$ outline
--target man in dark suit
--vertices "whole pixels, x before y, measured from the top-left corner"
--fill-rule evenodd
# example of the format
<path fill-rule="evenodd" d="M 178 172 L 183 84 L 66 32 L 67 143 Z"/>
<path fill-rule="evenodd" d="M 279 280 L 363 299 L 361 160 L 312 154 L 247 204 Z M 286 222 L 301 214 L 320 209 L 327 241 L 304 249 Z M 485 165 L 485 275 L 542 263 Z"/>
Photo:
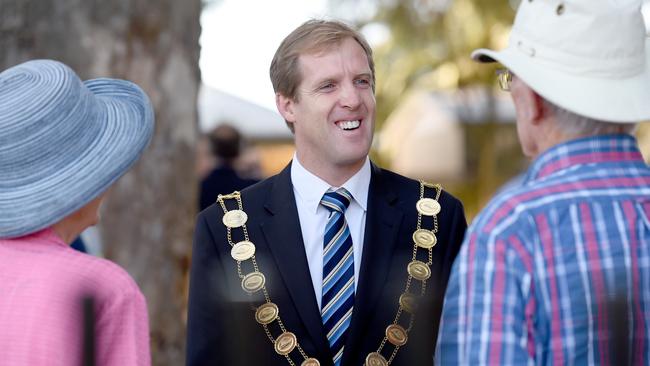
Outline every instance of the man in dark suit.
<path fill-rule="evenodd" d="M 279 47 L 271 65 L 271 75 L 278 109 L 295 135 L 296 152 L 293 161 L 279 174 L 235 194 L 226 196 L 199 215 L 195 234 L 189 301 L 187 365 L 364 365 L 431 365 L 444 291 L 452 264 L 464 235 L 466 224 L 461 203 L 437 186 L 423 184 L 377 167 L 368 160 L 375 119 L 374 70 L 371 50 L 362 35 L 340 22 L 311 20 L 294 30 Z"/>
<path fill-rule="evenodd" d="M 199 192 L 199 208 L 201 211 L 208 207 L 215 202 L 219 194 L 225 194 L 242 189 L 257 182 L 257 180 L 243 177 L 239 174 L 235 168 L 235 160 L 240 156 L 241 144 L 241 135 L 237 129 L 228 124 L 221 124 L 212 131 L 209 136 L 212 151 L 216 159 L 216 166 L 201 182 Z"/>

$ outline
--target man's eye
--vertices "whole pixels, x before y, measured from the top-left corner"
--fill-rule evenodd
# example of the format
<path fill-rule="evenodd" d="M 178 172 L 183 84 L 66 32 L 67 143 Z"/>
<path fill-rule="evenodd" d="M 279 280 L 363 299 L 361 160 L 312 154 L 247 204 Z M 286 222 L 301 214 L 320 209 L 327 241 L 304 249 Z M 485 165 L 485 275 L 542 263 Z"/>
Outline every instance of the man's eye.
<path fill-rule="evenodd" d="M 321 90 L 328 90 L 333 88 L 336 86 L 332 83 L 327 83 L 322 85 L 318 88 Z"/>
<path fill-rule="evenodd" d="M 362 86 L 368 86 L 370 85 L 370 81 L 366 79 L 357 79 L 356 81 L 355 79 L 355 84 Z"/>

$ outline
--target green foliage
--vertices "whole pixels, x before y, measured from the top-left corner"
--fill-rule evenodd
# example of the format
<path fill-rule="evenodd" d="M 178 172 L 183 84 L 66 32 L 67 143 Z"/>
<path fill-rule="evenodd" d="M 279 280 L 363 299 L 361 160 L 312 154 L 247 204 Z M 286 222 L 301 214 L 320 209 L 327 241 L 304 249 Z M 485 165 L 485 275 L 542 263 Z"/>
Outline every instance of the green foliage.
<path fill-rule="evenodd" d="M 467 85 L 479 83 L 494 83 L 494 66 L 479 65 L 471 61 L 470 56 L 472 50 L 482 47 L 500 47 L 504 45 L 514 14 L 513 6 L 506 0 L 374 0 L 375 14 L 370 19 L 355 20 L 359 28 L 371 23 L 380 23 L 390 30 L 390 38 L 383 45 L 374 45 L 377 76 L 377 122 L 379 127 L 407 91 L 417 88 L 432 90 L 454 89 Z M 354 8 L 355 0 L 331 0 L 333 9 L 345 5 L 346 11 Z"/>
<path fill-rule="evenodd" d="M 356 20 L 356 26 L 361 29 L 368 24 L 381 24 L 389 30 L 390 36 L 382 45 L 373 44 L 377 78 L 376 96 L 377 100 L 377 126 L 379 130 L 387 117 L 403 100 L 404 96 L 415 90 L 435 91 L 452 91 L 471 85 L 482 84 L 496 88 L 495 73 L 496 65 L 479 64 L 471 60 L 470 53 L 477 48 L 504 48 L 507 44 L 507 39 L 519 0 L 431 0 L 364 0 L 376 6 L 374 15 L 366 19 Z M 522 156 L 514 124 L 485 123 L 464 125 L 466 152 L 466 172 L 461 181 L 444 182 L 447 189 L 463 201 L 469 218 L 473 217 L 500 186 L 525 169 L 528 161 Z M 354 6 L 363 0 L 330 0 L 333 8 L 344 8 L 347 14 L 354 13 Z"/>
<path fill-rule="evenodd" d="M 201 4 L 203 8 L 205 8 L 219 4 L 222 0 L 201 0 Z"/>

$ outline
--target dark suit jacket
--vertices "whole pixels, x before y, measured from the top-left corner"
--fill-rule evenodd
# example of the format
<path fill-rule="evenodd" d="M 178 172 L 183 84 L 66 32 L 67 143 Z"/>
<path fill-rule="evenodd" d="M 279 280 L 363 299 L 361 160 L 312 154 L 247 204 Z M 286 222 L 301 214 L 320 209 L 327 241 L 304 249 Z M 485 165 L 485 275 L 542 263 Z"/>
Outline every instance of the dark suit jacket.
<path fill-rule="evenodd" d="M 208 207 L 216 201 L 219 194 L 228 194 L 234 191 L 241 191 L 242 189 L 258 182 L 257 180 L 241 178 L 238 174 L 230 165 L 220 165 L 213 170 L 206 178 L 201 181 L 199 192 L 199 209 L 203 210 Z"/>
<path fill-rule="evenodd" d="M 254 312 L 248 303 L 252 298 L 242 290 L 235 260 L 231 258 L 226 229 L 222 222 L 223 212 L 219 205 L 213 205 L 199 215 L 195 233 L 189 300 L 187 364 L 192 366 L 203 365 L 288 365 L 285 358 L 276 354 L 262 327 L 254 320 Z M 342 362 L 343 366 L 361 366 L 369 352 L 376 351 L 385 333 L 385 328 L 392 323 L 397 311 L 399 295 L 403 292 L 407 276 L 407 265 L 411 260 L 413 245 L 412 236 L 417 224 L 416 202 L 419 198 L 419 183 L 373 165 L 367 207 L 364 246 L 354 308 Z M 309 356 L 317 358 L 323 366 L 333 364 L 310 276 L 288 166 L 279 174 L 242 191 L 243 208 L 248 215 L 247 227 L 250 239 L 256 246 L 256 256 L 259 267 L 266 277 L 266 285 L 272 301 L 278 305 L 281 317 L 287 329 L 295 333 L 301 346 Z M 462 242 L 466 226 L 462 205 L 455 197 L 443 192 L 439 200 L 443 210 L 439 213 L 438 243 L 433 250 L 432 278 L 427 282 L 426 300 L 422 304 L 407 344 L 400 349 L 392 364 L 408 366 L 431 365 L 444 293 L 452 264 Z M 260 293 L 251 296 L 258 305 L 264 300 Z M 386 358 L 393 346 L 386 344 L 383 354 Z M 252 272 L 252 265 L 243 268 L 243 274 Z M 275 325 L 271 328 L 274 335 L 281 334 Z M 294 360 L 298 366 L 302 360 L 295 356 Z M 425 227 L 431 227 L 431 221 Z"/>

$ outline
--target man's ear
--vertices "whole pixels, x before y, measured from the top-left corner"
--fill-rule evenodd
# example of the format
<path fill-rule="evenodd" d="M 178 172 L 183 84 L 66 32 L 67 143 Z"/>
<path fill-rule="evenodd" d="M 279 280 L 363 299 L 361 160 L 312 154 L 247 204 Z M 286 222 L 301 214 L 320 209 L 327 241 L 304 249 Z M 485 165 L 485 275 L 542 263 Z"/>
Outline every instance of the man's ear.
<path fill-rule="evenodd" d="M 532 93 L 531 98 L 531 121 L 534 125 L 538 125 L 545 120 L 549 112 L 546 106 L 542 97 L 530 88 L 530 93 Z"/>
<path fill-rule="evenodd" d="M 295 103 L 292 98 L 285 96 L 278 92 L 276 95 L 276 106 L 279 112 L 286 121 L 291 123 L 295 122 L 295 115 L 294 111 Z"/>
<path fill-rule="evenodd" d="M 528 86 L 522 83 L 519 87 L 517 93 L 517 99 L 519 99 L 519 108 L 522 108 L 522 116 L 533 125 L 538 125 L 544 118 L 547 112 L 544 105 L 543 99 L 532 89 Z"/>

